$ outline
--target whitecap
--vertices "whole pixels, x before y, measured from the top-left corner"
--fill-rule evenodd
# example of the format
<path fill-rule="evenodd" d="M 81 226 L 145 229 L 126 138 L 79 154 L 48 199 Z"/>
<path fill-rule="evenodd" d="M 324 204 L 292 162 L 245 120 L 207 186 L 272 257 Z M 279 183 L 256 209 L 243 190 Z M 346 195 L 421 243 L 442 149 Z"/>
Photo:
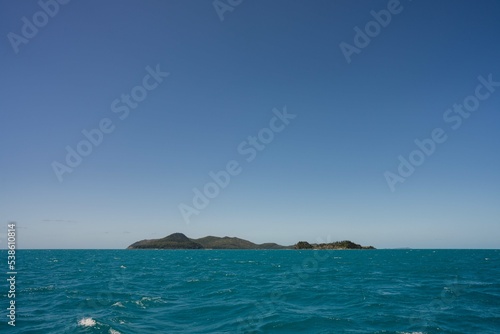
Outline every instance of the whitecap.
<path fill-rule="evenodd" d="M 83 318 L 78 321 L 78 325 L 85 327 L 92 327 L 96 325 L 96 321 L 90 317 L 88 318 Z"/>
<path fill-rule="evenodd" d="M 110 327 L 109 332 L 111 334 L 122 334 L 120 332 L 111 328 Z"/>
<path fill-rule="evenodd" d="M 157 296 L 158 297 L 149 297 L 145 296 L 141 298 L 141 302 L 144 301 L 152 301 L 154 303 L 164 303 L 164 302 L 161 297 Z"/>
<path fill-rule="evenodd" d="M 122 265 L 119 267 L 123 269 L 127 267 Z"/>
<path fill-rule="evenodd" d="M 120 307 L 124 307 L 124 306 L 121 302 L 117 302 L 111 305 L 113 306 Z"/>
<path fill-rule="evenodd" d="M 133 302 L 139 306 L 139 307 L 144 308 L 146 307 L 144 305 L 141 301 L 137 300 L 139 301 L 135 301 Z"/>

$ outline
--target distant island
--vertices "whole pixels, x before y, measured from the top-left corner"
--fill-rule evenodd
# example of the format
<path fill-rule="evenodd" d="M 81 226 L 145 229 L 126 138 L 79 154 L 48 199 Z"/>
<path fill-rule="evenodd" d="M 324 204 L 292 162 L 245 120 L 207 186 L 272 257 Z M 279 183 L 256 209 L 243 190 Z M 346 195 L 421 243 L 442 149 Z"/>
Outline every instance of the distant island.
<path fill-rule="evenodd" d="M 127 249 L 230 249 L 253 250 L 258 249 L 263 250 L 286 249 L 301 249 L 305 250 L 310 249 L 376 249 L 371 246 L 362 246 L 347 240 L 330 243 L 312 244 L 305 241 L 300 241 L 294 245 L 290 246 L 284 246 L 273 243 L 256 244 L 249 241 L 235 237 L 222 237 L 208 236 L 197 239 L 192 239 L 181 233 L 174 233 L 160 239 L 151 239 L 138 241 L 130 245 Z"/>

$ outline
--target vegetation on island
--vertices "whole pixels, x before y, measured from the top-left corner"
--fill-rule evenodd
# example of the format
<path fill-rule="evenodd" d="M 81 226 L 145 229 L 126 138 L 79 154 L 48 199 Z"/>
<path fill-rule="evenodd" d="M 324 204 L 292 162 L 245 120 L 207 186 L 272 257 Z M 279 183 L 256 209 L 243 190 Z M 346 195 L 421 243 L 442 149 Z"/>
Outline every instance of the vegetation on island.
<path fill-rule="evenodd" d="M 309 243 L 305 241 L 301 241 L 294 245 L 294 249 L 376 249 L 372 246 L 362 246 L 358 244 L 352 242 L 348 240 L 344 240 L 346 241 L 340 241 L 329 243 L 313 244 L 309 244 Z"/>
<path fill-rule="evenodd" d="M 260 249 L 264 250 L 275 249 L 375 249 L 371 246 L 366 247 L 349 241 L 343 241 L 330 243 L 314 244 L 310 244 L 305 241 L 301 241 L 292 246 L 284 246 L 273 243 L 256 244 L 249 241 L 235 237 L 221 237 L 209 236 L 197 239 L 191 239 L 181 233 L 175 233 L 160 239 L 149 239 L 136 242 L 129 246 L 128 249 L 244 249 Z"/>

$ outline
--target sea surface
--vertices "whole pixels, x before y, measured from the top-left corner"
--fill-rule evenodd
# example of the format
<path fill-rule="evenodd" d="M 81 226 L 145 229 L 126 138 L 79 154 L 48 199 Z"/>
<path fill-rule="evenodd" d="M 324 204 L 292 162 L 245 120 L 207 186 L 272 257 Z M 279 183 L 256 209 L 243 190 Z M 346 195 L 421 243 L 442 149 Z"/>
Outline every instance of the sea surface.
<path fill-rule="evenodd" d="M 2 279 L 0 333 L 105 333 L 109 334 L 130 333 L 444 333 L 500 333 L 500 250 L 490 250 L 228 250 L 19 250 L 16 255 L 16 327 L 7 325 L 8 287 L 6 279 Z M 6 270 L 7 252 L 1 250 L 0 255 Z"/>

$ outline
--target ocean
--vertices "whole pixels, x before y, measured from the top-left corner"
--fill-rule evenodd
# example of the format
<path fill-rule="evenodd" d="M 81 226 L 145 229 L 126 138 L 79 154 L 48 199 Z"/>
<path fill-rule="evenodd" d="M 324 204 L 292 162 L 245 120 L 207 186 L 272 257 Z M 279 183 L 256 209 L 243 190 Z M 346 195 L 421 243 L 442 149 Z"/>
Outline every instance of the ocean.
<path fill-rule="evenodd" d="M 2 315 L 0 327 L 2 333 L 105 333 L 109 334 L 142 333 L 473 333 L 500 333 L 500 250 L 211 250 L 20 250 L 16 252 L 15 327 L 8 325 L 9 285 L 5 278 L 0 290 Z M 0 254 L 6 269 L 7 253 L 4 249 Z"/>

